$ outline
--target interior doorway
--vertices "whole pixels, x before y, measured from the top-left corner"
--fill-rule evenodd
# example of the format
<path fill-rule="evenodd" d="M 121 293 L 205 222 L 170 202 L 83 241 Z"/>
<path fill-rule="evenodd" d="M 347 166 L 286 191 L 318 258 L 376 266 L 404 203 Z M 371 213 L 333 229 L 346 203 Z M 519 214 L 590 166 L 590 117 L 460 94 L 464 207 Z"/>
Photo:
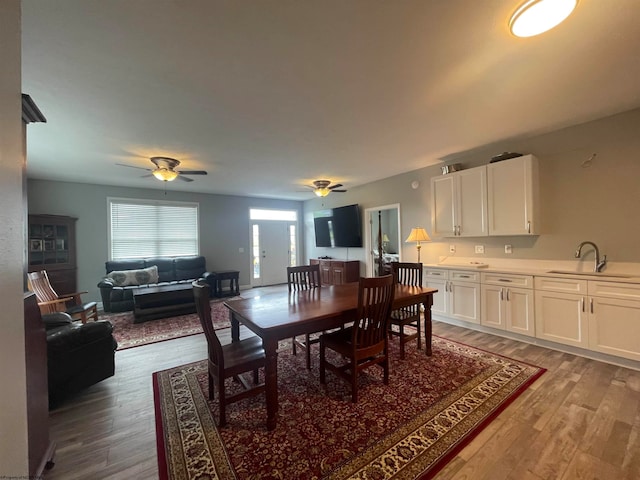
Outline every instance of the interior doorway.
<path fill-rule="evenodd" d="M 365 249 L 367 253 L 366 260 L 366 268 L 367 276 L 377 276 L 385 272 L 385 268 L 390 268 L 389 265 L 392 261 L 401 261 L 401 245 L 400 204 L 392 204 L 370 208 L 365 209 L 365 226 L 366 230 L 365 239 Z"/>
<path fill-rule="evenodd" d="M 250 241 L 251 249 L 251 283 L 253 287 L 281 284 L 287 282 L 286 267 L 296 265 L 298 258 L 298 247 L 299 243 L 298 234 L 297 211 L 268 210 L 250 209 L 251 223 L 251 237 Z"/>

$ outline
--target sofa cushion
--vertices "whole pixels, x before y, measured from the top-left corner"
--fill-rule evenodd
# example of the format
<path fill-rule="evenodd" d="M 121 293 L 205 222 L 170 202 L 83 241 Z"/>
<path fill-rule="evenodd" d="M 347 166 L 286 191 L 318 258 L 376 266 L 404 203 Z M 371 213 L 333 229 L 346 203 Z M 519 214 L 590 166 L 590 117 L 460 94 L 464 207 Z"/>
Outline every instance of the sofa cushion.
<path fill-rule="evenodd" d="M 206 269 L 206 259 L 202 256 L 191 256 L 189 257 L 179 257 L 175 258 L 175 280 L 194 280 L 200 278 Z"/>
<path fill-rule="evenodd" d="M 145 261 L 142 259 L 130 259 L 128 260 L 115 260 L 107 261 L 105 264 L 107 274 L 113 271 L 119 271 L 141 269 L 145 268 Z"/>
<path fill-rule="evenodd" d="M 149 258 L 145 260 L 145 267 L 149 267 L 154 265 L 157 266 L 159 279 L 158 282 L 165 282 L 175 280 L 174 259 L 172 258 L 162 258 L 158 257 L 156 258 Z"/>
<path fill-rule="evenodd" d="M 157 265 L 156 267 L 155 265 L 147 268 L 132 270 L 112 271 L 106 276 L 112 280 L 115 286 L 120 286 L 143 285 L 157 283 L 159 278 Z"/>

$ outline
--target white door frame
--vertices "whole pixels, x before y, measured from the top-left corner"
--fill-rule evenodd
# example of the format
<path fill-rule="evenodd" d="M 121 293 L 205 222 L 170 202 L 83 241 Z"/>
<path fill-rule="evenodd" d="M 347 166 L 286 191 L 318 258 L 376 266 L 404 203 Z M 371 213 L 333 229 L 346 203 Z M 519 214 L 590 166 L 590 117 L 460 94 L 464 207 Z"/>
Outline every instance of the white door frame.
<path fill-rule="evenodd" d="M 402 248 L 400 247 L 402 243 L 401 234 L 400 207 L 399 203 L 369 208 L 365 209 L 365 243 L 364 243 L 366 255 L 366 276 L 373 276 L 375 271 L 373 260 L 373 247 L 371 239 L 372 238 L 371 225 L 371 215 L 381 210 L 397 210 L 397 225 L 398 237 L 397 241 L 398 249 L 399 261 L 402 261 Z"/>

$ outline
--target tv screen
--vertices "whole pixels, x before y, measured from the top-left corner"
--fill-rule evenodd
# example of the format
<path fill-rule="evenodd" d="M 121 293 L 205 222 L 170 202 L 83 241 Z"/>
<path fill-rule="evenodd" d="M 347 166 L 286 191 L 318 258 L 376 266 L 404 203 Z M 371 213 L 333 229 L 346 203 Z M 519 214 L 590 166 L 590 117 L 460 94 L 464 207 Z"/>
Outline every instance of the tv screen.
<path fill-rule="evenodd" d="M 362 247 L 362 227 L 360 217 L 359 205 L 355 204 L 346 206 L 323 210 L 314 212 L 314 224 L 316 244 L 317 247 Z"/>

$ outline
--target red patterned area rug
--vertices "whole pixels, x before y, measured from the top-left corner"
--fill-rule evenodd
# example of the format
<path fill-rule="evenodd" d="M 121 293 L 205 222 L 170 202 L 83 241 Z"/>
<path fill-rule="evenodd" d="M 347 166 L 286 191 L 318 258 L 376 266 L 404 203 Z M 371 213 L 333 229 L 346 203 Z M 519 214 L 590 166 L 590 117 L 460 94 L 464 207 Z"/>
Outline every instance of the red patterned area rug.
<path fill-rule="evenodd" d="M 264 395 L 243 400 L 227 407 L 227 427 L 217 429 L 217 404 L 208 400 L 206 362 L 202 361 L 154 373 L 153 377 L 160 479 L 324 479 L 430 479 L 466 444 L 546 370 L 442 338 L 434 337 L 432 358 L 414 348 L 408 348 L 405 361 L 400 361 L 397 342 L 391 342 L 391 378 L 388 387 L 382 383 L 381 369 L 373 368 L 360 376 L 359 403 L 351 403 L 348 385 L 328 371 L 326 387 L 319 383 L 316 351 L 312 371 L 306 371 L 304 355 L 293 356 L 289 350 L 280 351 L 278 359 L 279 417 L 276 430 L 266 431 L 266 411 Z"/>
<path fill-rule="evenodd" d="M 103 320 L 109 320 L 114 326 L 113 334 L 118 343 L 118 350 L 125 349 L 172 339 L 202 333 L 203 331 L 197 313 L 146 321 L 142 323 L 133 323 L 133 312 L 113 313 L 115 314 L 102 313 L 99 318 Z M 217 299 L 211 301 L 211 310 L 214 327 L 218 329 L 229 327 L 228 309 L 223 305 L 223 301 L 231 299 Z"/>

